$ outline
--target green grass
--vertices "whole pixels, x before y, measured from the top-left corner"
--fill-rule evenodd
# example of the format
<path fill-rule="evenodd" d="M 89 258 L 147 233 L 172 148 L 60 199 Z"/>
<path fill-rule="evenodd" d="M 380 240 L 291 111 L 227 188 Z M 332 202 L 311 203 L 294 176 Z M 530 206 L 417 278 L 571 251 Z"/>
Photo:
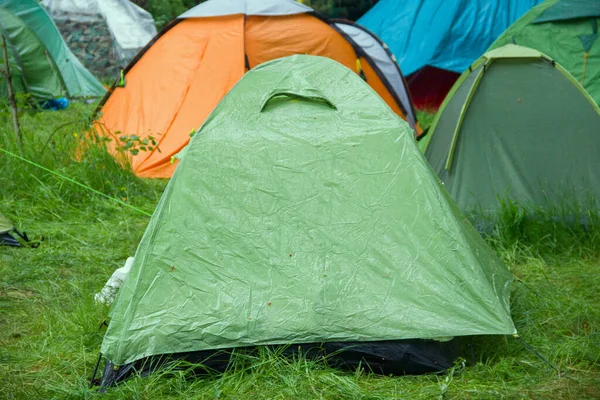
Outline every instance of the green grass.
<path fill-rule="evenodd" d="M 489 241 L 519 279 L 512 285 L 512 316 L 522 337 L 556 366 L 560 373 L 554 371 L 512 337 L 488 337 L 475 339 L 475 365 L 460 365 L 440 375 L 389 377 L 335 370 L 322 363 L 301 358 L 287 359 L 266 350 L 236 356 L 234 367 L 225 374 L 193 378 L 190 371 L 183 369 L 131 379 L 100 397 L 88 385 L 105 329 L 100 327 L 109 310 L 94 303 L 92 296 L 100 290 L 111 273 L 133 254 L 148 222 L 148 217 L 58 179 L 22 162 L 0 155 L 0 210 L 34 237 L 44 234 L 45 239 L 38 249 L 0 248 L 0 398 L 15 399 L 85 398 L 128 399 L 248 398 L 257 399 L 395 399 L 469 399 L 587 399 L 600 398 L 600 273 L 600 231 L 568 229 L 555 224 L 526 224 L 506 218 Z M 166 182 L 141 180 L 119 167 L 103 151 L 95 149 L 78 159 L 74 156 L 92 106 L 74 105 L 64 112 L 31 113 L 22 117 L 27 157 L 149 212 L 155 207 Z M 5 110 L 0 115 L 0 147 L 16 151 L 8 114 Z"/>
<path fill-rule="evenodd" d="M 427 112 L 429 111 L 420 110 L 416 110 L 417 118 L 422 129 L 425 130 L 431 127 L 432 124 L 435 116 L 435 113 Z"/>

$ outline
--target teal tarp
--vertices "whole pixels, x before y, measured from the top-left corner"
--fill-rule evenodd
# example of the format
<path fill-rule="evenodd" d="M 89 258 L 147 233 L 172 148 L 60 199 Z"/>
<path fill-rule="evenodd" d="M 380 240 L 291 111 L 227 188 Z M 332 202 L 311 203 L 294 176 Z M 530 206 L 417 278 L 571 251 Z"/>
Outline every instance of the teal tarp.
<path fill-rule="evenodd" d="M 397 59 L 404 74 L 409 75 L 426 66 L 430 66 L 454 72 L 461 73 L 472 63 L 482 55 L 495 39 L 501 35 L 504 30 L 541 0 L 409 0 L 402 1 L 393 0 L 381 0 L 357 22 L 372 31 L 387 44 Z"/>

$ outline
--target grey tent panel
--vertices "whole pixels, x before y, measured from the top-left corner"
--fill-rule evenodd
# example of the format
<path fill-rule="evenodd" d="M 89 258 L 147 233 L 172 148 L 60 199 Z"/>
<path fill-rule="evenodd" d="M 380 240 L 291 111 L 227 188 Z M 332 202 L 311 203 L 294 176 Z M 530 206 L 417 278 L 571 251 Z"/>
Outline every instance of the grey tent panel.
<path fill-rule="evenodd" d="M 48 10 L 54 21 L 70 30 L 70 22 L 80 23 L 97 24 L 107 27 L 112 37 L 112 45 L 121 65 L 127 65 L 133 58 L 157 33 L 154 20 L 151 14 L 129 0 L 43 0 L 42 4 Z M 94 51 L 93 47 L 90 51 Z"/>
<path fill-rule="evenodd" d="M 209 17 L 239 14 L 263 16 L 273 16 L 290 15 L 313 12 L 313 9 L 293 0 L 210 0 L 192 8 L 178 17 L 179 19 L 201 17 Z"/>
<path fill-rule="evenodd" d="M 389 82 L 390 88 L 399 100 L 406 114 L 407 120 L 413 129 L 416 129 L 416 118 L 410 97 L 405 85 L 399 68 L 391 55 L 380 41 L 366 30 L 358 26 L 340 21 L 335 21 L 334 26 L 350 37 L 371 59 Z"/>

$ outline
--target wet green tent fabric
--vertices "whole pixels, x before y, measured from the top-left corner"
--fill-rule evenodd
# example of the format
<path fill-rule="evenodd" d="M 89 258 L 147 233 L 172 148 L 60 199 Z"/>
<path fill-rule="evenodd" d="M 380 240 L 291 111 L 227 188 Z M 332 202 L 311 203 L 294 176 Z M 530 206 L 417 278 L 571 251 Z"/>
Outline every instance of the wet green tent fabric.
<path fill-rule="evenodd" d="M 491 45 L 490 50 L 498 48 L 507 44 L 515 44 L 535 49 L 554 59 L 570 72 L 585 88 L 594 99 L 596 103 L 600 105 L 600 43 L 598 29 L 600 21 L 600 2 L 596 0 L 547 0 L 532 9 L 511 26 Z"/>
<path fill-rule="evenodd" d="M 515 333 L 508 302 L 510 273 L 458 211 L 413 141 L 411 130 L 358 75 L 328 58 L 300 55 L 267 62 L 247 73 L 225 97 L 192 139 L 165 191 L 135 255 L 135 261 L 114 305 L 101 353 L 118 366 L 152 355 L 255 345 L 323 342 L 368 341 Z"/>
<path fill-rule="evenodd" d="M 424 145 L 425 155 L 453 198 L 464 212 L 493 216 L 498 214 L 503 202 L 508 200 L 534 212 L 543 209 L 549 212 L 573 213 L 578 210 L 582 214 L 597 210 L 600 193 L 600 131 L 600 110 L 591 98 L 572 76 L 557 63 L 535 50 L 513 45 L 506 45 L 485 55 L 460 77 L 437 114 Z"/>
<path fill-rule="evenodd" d="M 0 0 L 0 31 L 6 38 L 11 67 L 11 71 L 16 90 L 27 91 L 36 99 L 41 100 L 65 96 L 73 98 L 87 98 L 100 97 L 104 95 L 105 89 L 98 81 L 79 61 L 68 48 L 52 20 L 35 0 Z M 0 89 L 6 94 L 6 86 L 3 82 Z M 4 57 L 0 54 L 0 60 Z"/>
<path fill-rule="evenodd" d="M 51 59 L 47 57 L 44 46 L 34 33 L 25 24 L 21 19 L 15 16 L 6 9 L 0 8 L 0 19 L 1 29 L 7 39 L 8 53 L 13 87 L 16 92 L 28 92 L 38 99 L 47 99 L 63 95 L 63 85 L 58 74 L 54 72 L 56 68 L 53 64 Z M 8 93 L 6 85 L 3 81 L 0 85 L 0 93 L 6 98 Z M 4 67 L 3 55 L 0 54 L 0 61 Z"/>
<path fill-rule="evenodd" d="M 0 234 L 2 234 L 10 231 L 13 229 L 13 225 L 12 224 L 4 215 L 0 213 Z"/>

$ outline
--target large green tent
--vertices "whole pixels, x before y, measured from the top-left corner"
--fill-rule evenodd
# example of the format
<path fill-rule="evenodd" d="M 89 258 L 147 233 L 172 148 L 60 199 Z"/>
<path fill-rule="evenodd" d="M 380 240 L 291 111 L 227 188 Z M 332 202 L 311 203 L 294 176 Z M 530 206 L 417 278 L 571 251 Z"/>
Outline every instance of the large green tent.
<path fill-rule="evenodd" d="M 398 347 L 410 339 L 446 339 L 461 336 L 516 333 L 508 308 L 510 273 L 458 210 L 416 146 L 412 131 L 358 75 L 329 58 L 301 55 L 270 61 L 248 72 L 215 109 L 190 142 L 157 207 L 135 255 L 135 260 L 111 311 L 111 319 L 100 351 L 109 361 L 103 381 L 106 385 L 125 375 L 132 364 L 159 354 L 185 354 L 260 345 L 323 343 L 351 343 L 362 350 L 368 345 L 380 364 L 401 363 Z M 453 365 L 424 352 L 410 355 L 410 362 L 439 370 Z"/>
<path fill-rule="evenodd" d="M 534 212 L 542 211 L 566 213 L 571 216 L 597 210 L 600 193 L 600 110 L 586 91 L 560 64 L 536 50 L 510 44 L 486 53 L 461 76 L 447 97 L 435 118 L 429 133 L 421 144 L 427 158 L 451 195 L 463 211 L 495 216 L 503 204 L 514 204 Z"/>
<path fill-rule="evenodd" d="M 13 85 L 17 91 L 30 93 L 36 100 L 45 100 L 64 96 L 72 98 L 83 98 L 100 97 L 105 94 L 105 89 L 91 73 L 85 69 L 79 61 L 68 48 L 54 23 L 48 15 L 35 0 L 0 0 L 0 32 L 6 40 Z M 7 91 L 3 76 L 0 76 L 0 94 L 6 95 Z M 4 54 L 0 51 L 0 68 L 4 69 Z M 0 50 L 3 44 L 0 40 Z"/>
<path fill-rule="evenodd" d="M 585 88 L 594 99 L 596 103 L 600 105 L 600 43 L 598 29 L 600 22 L 600 0 L 547 0 L 532 9 L 505 31 L 492 45 L 489 49 L 494 49 L 510 43 L 535 49 L 547 55 L 567 69 Z"/>

